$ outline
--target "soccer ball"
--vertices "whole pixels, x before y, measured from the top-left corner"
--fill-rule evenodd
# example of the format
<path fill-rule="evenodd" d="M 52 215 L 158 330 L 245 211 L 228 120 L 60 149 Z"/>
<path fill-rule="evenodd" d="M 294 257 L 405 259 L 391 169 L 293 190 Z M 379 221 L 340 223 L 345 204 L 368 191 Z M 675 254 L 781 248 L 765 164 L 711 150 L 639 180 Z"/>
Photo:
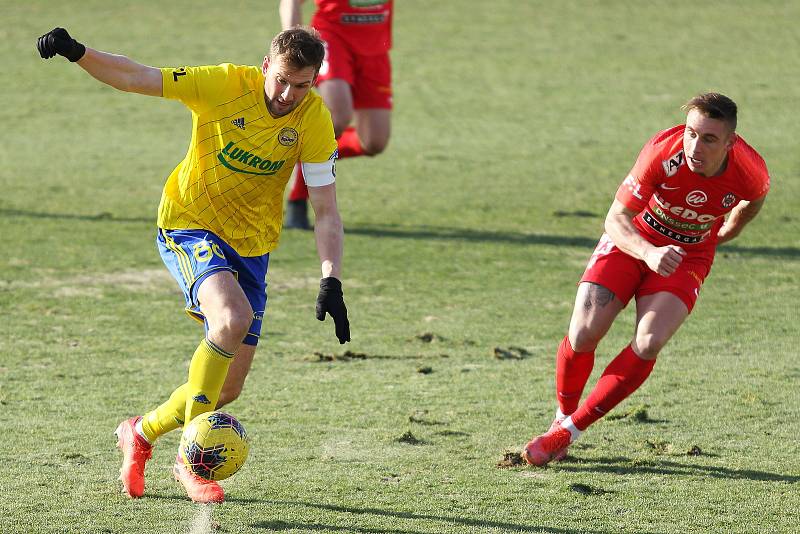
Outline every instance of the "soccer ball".
<path fill-rule="evenodd" d="M 179 450 L 179 456 L 189 470 L 203 479 L 216 481 L 228 478 L 240 469 L 248 456 L 249 443 L 246 431 L 239 421 L 231 415 L 218 411 L 213 411 L 200 414 L 191 421 L 182 434 Z"/>

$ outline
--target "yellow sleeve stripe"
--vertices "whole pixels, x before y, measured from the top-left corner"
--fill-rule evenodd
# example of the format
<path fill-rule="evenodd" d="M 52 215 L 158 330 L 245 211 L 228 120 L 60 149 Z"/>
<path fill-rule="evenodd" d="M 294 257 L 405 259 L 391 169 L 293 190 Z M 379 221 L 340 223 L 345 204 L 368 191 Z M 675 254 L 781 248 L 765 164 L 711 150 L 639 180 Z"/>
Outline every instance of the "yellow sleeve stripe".
<path fill-rule="evenodd" d="M 194 277 L 191 262 L 186 252 L 174 242 L 174 240 L 162 229 L 161 231 L 166 243 L 167 247 L 176 255 L 181 273 L 188 287 L 191 287 L 194 281 Z"/>

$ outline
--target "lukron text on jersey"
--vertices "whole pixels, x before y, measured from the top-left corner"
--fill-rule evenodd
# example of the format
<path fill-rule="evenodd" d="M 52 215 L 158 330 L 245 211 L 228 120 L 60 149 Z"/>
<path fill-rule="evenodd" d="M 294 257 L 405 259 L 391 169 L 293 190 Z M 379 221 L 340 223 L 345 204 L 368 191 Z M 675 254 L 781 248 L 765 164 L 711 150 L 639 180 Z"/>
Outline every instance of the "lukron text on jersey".
<path fill-rule="evenodd" d="M 225 167 L 235 171 L 253 174 L 266 175 L 271 175 L 276 173 L 284 164 L 286 160 L 272 161 L 261 157 L 244 149 L 237 147 L 234 141 L 230 141 L 222 150 L 218 155 L 218 158 Z"/>

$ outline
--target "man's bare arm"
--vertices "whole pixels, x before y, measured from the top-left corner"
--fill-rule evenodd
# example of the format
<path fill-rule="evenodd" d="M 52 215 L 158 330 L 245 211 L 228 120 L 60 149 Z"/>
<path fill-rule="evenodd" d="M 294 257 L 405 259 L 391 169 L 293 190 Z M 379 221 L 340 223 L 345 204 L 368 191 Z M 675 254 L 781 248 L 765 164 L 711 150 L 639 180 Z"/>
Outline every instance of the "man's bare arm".
<path fill-rule="evenodd" d="M 140 64 L 124 56 L 108 53 L 87 48 L 85 55 L 76 63 L 96 79 L 119 90 L 151 96 L 163 96 L 163 91 L 162 75 L 160 69 Z"/>
<path fill-rule="evenodd" d="M 731 240 L 738 236 L 746 225 L 755 218 L 763 206 L 766 196 L 752 201 L 740 201 L 731 211 L 727 219 L 718 232 L 718 243 L 720 244 Z"/>
<path fill-rule="evenodd" d="M 304 0 L 280 0 L 279 13 L 281 21 L 281 26 L 283 30 L 289 29 L 302 24 L 302 13 L 301 6 Z"/>
<path fill-rule="evenodd" d="M 336 201 L 336 194 L 335 183 L 319 187 L 309 187 L 309 198 L 315 213 L 315 222 L 314 229 L 317 247 L 321 265 L 322 277 L 341 278 L 341 266 L 343 251 L 343 228 Z"/>
<path fill-rule="evenodd" d="M 49 59 L 57 55 L 62 56 L 72 62 L 76 62 L 93 77 L 100 81 L 120 90 L 152 96 L 163 96 L 163 86 L 160 69 L 140 64 L 124 56 L 103 52 L 86 47 L 72 37 L 66 29 L 58 27 L 43 35 L 37 40 L 37 49 L 43 59 Z"/>

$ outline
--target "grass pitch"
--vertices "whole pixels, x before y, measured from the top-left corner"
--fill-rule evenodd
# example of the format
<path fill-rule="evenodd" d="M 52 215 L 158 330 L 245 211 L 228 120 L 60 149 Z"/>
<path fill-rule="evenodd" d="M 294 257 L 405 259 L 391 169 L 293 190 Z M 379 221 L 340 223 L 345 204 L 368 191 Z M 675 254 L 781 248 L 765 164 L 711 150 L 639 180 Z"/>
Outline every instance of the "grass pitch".
<path fill-rule="evenodd" d="M 163 181 L 186 151 L 190 114 L 178 103 L 116 92 L 60 59 L 40 61 L 34 40 L 57 24 L 86 44 L 157 66 L 259 62 L 279 25 L 275 2 L 198 5 L 192 2 L 3 2 L 4 95 L 0 214 L 0 400 L 1 532 L 287 532 L 416 534 L 477 532 L 570 533 L 797 532 L 799 503 L 797 284 L 800 264 L 796 109 L 800 109 L 799 8 L 795 2 L 630 2 L 398 1 L 393 55 L 395 98 L 392 140 L 385 155 L 339 162 L 339 200 L 346 227 L 344 286 L 354 334 L 349 356 L 335 341 L 332 324 L 313 319 L 319 265 L 310 233 L 287 231 L 271 262 L 266 334 L 242 397 L 230 407 L 252 435 L 252 454 L 242 471 L 224 484 L 229 500 L 209 509 L 190 504 L 169 474 L 178 435 L 162 438 L 148 467 L 147 498 L 131 502 L 119 493 L 113 431 L 119 420 L 151 408 L 185 378 L 187 360 L 202 332 L 182 314 L 182 299 L 154 249 L 155 213 Z M 614 192 L 649 135 L 681 121 L 680 103 L 705 90 L 723 91 L 740 104 L 740 133 L 767 159 L 773 187 L 763 212 L 739 239 L 722 248 L 695 312 L 665 350 L 644 387 L 581 437 L 569 460 L 544 469 L 497 466 L 548 425 L 552 416 L 554 352 L 568 324 L 576 282 L 599 235 Z M 599 349 L 594 379 L 632 334 L 628 309 Z"/>

